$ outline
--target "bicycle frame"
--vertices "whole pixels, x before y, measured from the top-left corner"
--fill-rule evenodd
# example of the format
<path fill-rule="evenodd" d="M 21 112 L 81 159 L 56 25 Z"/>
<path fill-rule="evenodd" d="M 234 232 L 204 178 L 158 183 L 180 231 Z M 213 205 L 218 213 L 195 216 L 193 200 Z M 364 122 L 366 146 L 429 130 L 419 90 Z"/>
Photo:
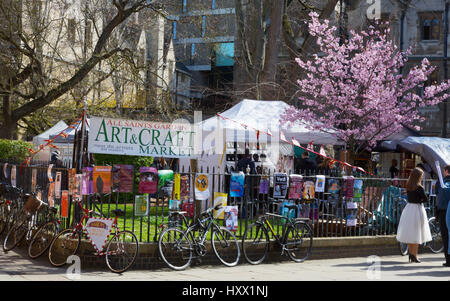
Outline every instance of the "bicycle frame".
<path fill-rule="evenodd" d="M 289 225 L 293 226 L 294 223 L 288 217 L 276 214 L 268 213 L 263 214 L 258 220 L 258 222 L 265 226 L 267 230 L 268 228 L 272 234 L 276 239 L 279 243 L 282 243 L 282 240 L 285 235 Z M 269 216 L 285 219 L 287 222 L 283 227 L 281 236 L 278 236 L 270 223 L 268 219 Z"/>
<path fill-rule="evenodd" d="M 83 212 L 83 215 L 79 223 L 74 226 L 72 233 L 78 232 L 81 236 L 82 233 L 87 234 L 86 228 L 84 225 L 84 221 L 89 219 L 90 218 L 89 213 L 91 213 L 95 211 L 84 208 L 81 204 L 81 202 L 77 202 Z M 117 222 L 118 218 L 116 215 L 113 221 L 112 226 L 114 229 L 114 233 L 117 234 L 119 233 L 119 229 L 117 225 Z M 99 252 L 95 252 L 94 255 L 98 256 L 109 255 L 113 255 L 116 253 L 114 252 L 103 252 L 104 248 L 103 250 Z M 94 246 L 92 242 L 90 243 Z"/>

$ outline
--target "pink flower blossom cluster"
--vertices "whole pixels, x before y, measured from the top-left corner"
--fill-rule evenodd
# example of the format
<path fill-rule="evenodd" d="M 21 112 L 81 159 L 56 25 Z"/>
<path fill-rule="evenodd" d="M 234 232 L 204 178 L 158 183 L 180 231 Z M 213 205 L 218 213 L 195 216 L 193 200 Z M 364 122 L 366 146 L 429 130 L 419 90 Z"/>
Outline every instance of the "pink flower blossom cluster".
<path fill-rule="evenodd" d="M 374 146 L 378 140 L 382 140 L 392 134 L 400 131 L 403 125 L 418 129 L 417 124 L 424 119 L 417 110 L 421 107 L 436 105 L 448 97 L 447 91 L 450 87 L 450 80 L 438 84 L 425 87 L 425 83 L 435 68 L 425 58 L 420 65 L 410 69 L 406 75 L 399 74 L 412 51 L 400 52 L 389 38 L 389 27 L 380 30 L 372 26 L 366 31 L 356 32 L 352 30 L 349 38 L 340 43 L 340 39 L 336 34 L 336 27 L 330 25 L 328 20 L 320 21 L 317 13 L 310 13 L 312 19 L 309 25 L 309 33 L 316 38 L 320 52 L 307 61 L 297 58 L 296 61 L 306 75 L 298 81 L 300 92 L 300 108 L 290 107 L 283 116 L 283 122 L 306 122 L 311 129 L 327 131 L 332 128 L 337 137 L 348 143 L 358 141 L 365 141 L 370 146 Z"/>

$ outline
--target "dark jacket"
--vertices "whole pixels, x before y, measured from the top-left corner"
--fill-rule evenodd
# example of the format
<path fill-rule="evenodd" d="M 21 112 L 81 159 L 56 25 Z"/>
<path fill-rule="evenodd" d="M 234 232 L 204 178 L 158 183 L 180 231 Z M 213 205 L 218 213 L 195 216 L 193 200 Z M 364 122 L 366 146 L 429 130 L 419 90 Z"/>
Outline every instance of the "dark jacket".
<path fill-rule="evenodd" d="M 419 186 L 416 190 L 412 191 L 407 191 L 408 203 L 424 203 L 428 202 L 428 199 L 426 195 L 423 187 Z"/>
<path fill-rule="evenodd" d="M 440 182 L 439 180 L 436 185 L 437 189 L 436 188 L 437 196 L 437 209 L 442 210 L 447 210 L 448 204 L 450 200 L 450 176 L 448 176 L 443 179 L 444 185 L 447 187 L 441 187 Z"/>
<path fill-rule="evenodd" d="M 315 161 L 315 160 L 308 158 L 299 158 L 301 159 L 296 160 L 295 168 L 294 168 L 297 173 L 307 172 L 310 173 L 315 173 L 317 169 L 317 164 Z"/>
<path fill-rule="evenodd" d="M 240 159 L 237 164 L 237 170 L 246 173 L 246 170 L 249 165 L 250 168 L 250 174 L 256 174 L 255 163 L 249 158 L 247 157 L 243 157 L 245 158 Z"/>

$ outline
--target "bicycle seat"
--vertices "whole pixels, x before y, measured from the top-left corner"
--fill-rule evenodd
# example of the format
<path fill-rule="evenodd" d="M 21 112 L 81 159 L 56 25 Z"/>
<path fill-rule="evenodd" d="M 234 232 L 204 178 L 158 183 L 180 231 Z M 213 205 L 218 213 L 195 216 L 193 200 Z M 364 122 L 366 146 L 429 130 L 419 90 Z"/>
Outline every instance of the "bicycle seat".
<path fill-rule="evenodd" d="M 110 211 L 116 216 L 125 216 L 125 212 L 124 211 L 120 209 L 118 209 Z"/>

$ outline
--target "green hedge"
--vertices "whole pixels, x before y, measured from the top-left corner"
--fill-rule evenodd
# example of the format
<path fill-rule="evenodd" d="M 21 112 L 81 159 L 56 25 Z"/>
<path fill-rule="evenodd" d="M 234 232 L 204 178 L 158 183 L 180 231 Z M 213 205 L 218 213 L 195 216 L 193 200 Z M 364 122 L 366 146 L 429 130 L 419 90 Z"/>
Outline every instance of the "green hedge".
<path fill-rule="evenodd" d="M 27 148 L 32 148 L 32 144 L 28 142 L 17 140 L 0 139 L 0 160 L 4 160 L 21 161 L 25 160 L 29 155 Z"/>
<path fill-rule="evenodd" d="M 130 156 L 126 155 L 118 155 L 98 154 L 94 154 L 95 165 L 99 166 L 106 165 L 111 166 L 115 164 L 125 164 L 132 165 L 136 168 L 142 167 L 149 166 L 153 163 L 153 157 Z"/>

